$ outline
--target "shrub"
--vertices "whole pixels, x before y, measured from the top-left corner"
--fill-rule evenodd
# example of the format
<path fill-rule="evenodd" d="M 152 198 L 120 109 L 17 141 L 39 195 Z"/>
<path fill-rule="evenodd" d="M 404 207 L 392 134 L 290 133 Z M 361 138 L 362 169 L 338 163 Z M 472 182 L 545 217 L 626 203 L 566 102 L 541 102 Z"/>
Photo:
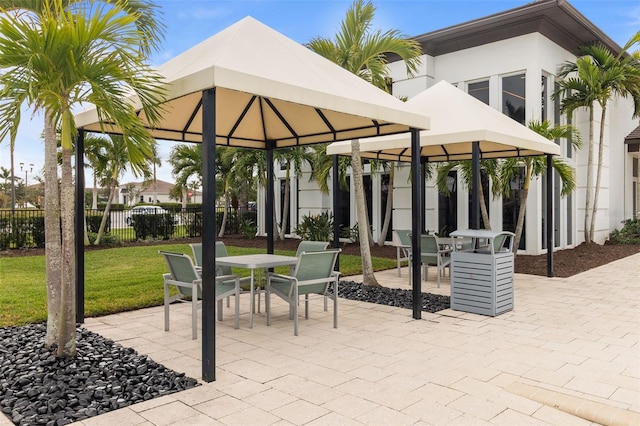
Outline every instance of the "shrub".
<path fill-rule="evenodd" d="M 640 219 L 636 219 L 634 220 L 628 220 L 624 221 L 624 227 L 620 230 L 615 230 L 610 233 L 610 242 L 617 244 L 640 244 Z"/>
<path fill-rule="evenodd" d="M 242 215 L 239 219 L 239 223 L 240 233 L 251 240 L 256 236 L 257 228 L 254 221 L 252 220 L 250 215 Z"/>
<path fill-rule="evenodd" d="M 333 214 L 325 211 L 317 215 L 307 215 L 303 216 L 301 221 L 296 228 L 295 233 L 304 240 L 317 241 L 329 241 L 333 226 Z"/>
<path fill-rule="evenodd" d="M 174 232 L 175 227 L 173 215 L 169 213 L 163 214 L 141 214 L 132 216 L 132 224 L 137 240 L 144 240 L 148 238 L 166 240 L 170 239 Z"/>
<path fill-rule="evenodd" d="M 113 247 L 118 246 L 122 246 L 123 243 L 120 237 L 112 234 L 108 232 L 105 232 L 102 237 L 100 242 L 100 246 L 109 246 Z M 88 238 L 91 245 L 94 245 L 97 237 L 97 232 L 88 232 Z"/>
<path fill-rule="evenodd" d="M 88 232 L 92 232 L 97 233 L 99 229 L 103 216 L 102 214 L 90 214 L 86 216 L 87 228 Z M 110 232 L 111 228 L 111 218 L 109 214 L 105 227 L 105 232 Z"/>

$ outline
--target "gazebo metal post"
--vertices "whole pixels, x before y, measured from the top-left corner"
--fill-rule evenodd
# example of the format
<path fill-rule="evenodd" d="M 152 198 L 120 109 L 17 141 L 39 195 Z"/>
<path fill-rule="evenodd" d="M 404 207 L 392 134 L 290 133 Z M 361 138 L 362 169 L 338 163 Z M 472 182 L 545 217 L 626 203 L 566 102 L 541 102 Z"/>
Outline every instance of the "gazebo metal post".
<path fill-rule="evenodd" d="M 215 223 L 216 205 L 216 182 L 215 178 L 216 162 L 216 88 L 203 90 L 202 97 L 202 138 L 202 171 L 203 183 L 202 206 L 202 254 L 203 258 L 202 277 L 202 377 L 205 382 L 215 381 L 215 351 L 216 347 L 215 338 L 216 318 L 215 293 L 215 278 L 216 264 L 215 251 L 216 229 Z"/>
<path fill-rule="evenodd" d="M 84 253 L 84 188 L 85 184 L 84 173 L 84 131 L 80 128 L 76 137 L 75 150 L 75 167 L 76 171 L 75 190 L 75 249 L 75 264 L 76 298 L 76 323 L 84 323 L 84 292 L 85 276 Z"/>
<path fill-rule="evenodd" d="M 554 236 L 553 200 L 553 172 L 554 174 L 553 165 L 553 157 L 551 154 L 547 154 L 547 162 L 546 179 L 547 191 L 546 220 L 547 258 L 547 277 L 554 277 L 553 266 Z M 513 249 L 517 251 L 517 248 Z"/>
<path fill-rule="evenodd" d="M 426 165 L 427 161 L 426 158 L 420 158 L 420 174 L 422 186 L 421 199 L 421 211 L 423 216 L 423 220 L 421 222 L 421 233 L 426 233 L 427 226 L 426 223 L 426 183 L 425 185 L 426 179 L 427 169 Z"/>
<path fill-rule="evenodd" d="M 411 176 L 411 188 L 412 196 L 411 201 L 412 211 L 411 234 L 412 244 L 411 253 L 412 259 L 411 266 L 413 317 L 415 319 L 421 319 L 422 306 L 421 287 L 421 243 L 420 234 L 424 221 L 424 210 L 421 210 L 423 194 L 424 194 L 424 180 L 420 171 L 420 139 L 419 130 L 415 129 L 411 129 L 411 167 L 412 171 Z"/>
<path fill-rule="evenodd" d="M 480 216 L 479 212 L 480 208 L 479 201 L 479 194 L 478 185 L 482 184 L 480 176 L 480 157 L 479 142 L 475 140 L 472 145 L 472 194 L 471 192 L 472 200 L 471 210 L 472 228 L 476 230 L 480 229 Z"/>
<path fill-rule="evenodd" d="M 274 174 L 274 157 L 275 141 L 266 141 L 266 163 L 267 167 L 266 202 L 265 222 L 267 239 L 267 253 L 272 254 L 274 253 L 274 208 L 275 204 L 274 187 L 275 183 Z"/>
<path fill-rule="evenodd" d="M 340 245 L 339 236 L 340 238 L 340 225 L 337 214 L 340 212 L 340 194 L 338 193 L 339 189 L 339 164 L 338 155 L 332 155 L 332 186 L 333 208 L 333 214 L 334 218 L 333 223 L 333 247 L 337 249 Z M 339 260 L 339 254 L 335 266 L 335 270 L 340 271 Z"/>

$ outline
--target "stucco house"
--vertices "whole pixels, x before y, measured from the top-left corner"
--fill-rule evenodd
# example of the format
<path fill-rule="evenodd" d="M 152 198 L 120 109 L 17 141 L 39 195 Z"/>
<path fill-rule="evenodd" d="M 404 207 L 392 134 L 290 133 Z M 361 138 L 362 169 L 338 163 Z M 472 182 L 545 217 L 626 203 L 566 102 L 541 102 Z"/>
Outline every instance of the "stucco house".
<path fill-rule="evenodd" d="M 564 0 L 542 0 L 492 15 L 413 37 L 423 46 L 422 65 L 418 75 L 408 78 L 403 62 L 391 60 L 389 66 L 393 96 L 411 98 L 441 80 L 445 80 L 500 111 L 525 124 L 533 120 L 548 120 L 552 123 L 567 124 L 567 117 L 559 113 L 559 102 L 551 97 L 557 88 L 556 73 L 559 65 L 566 61 L 575 61 L 578 47 L 598 40 L 616 53 L 620 47 L 569 3 Z M 599 243 L 604 243 L 612 229 L 621 228 L 623 220 L 634 218 L 640 206 L 638 167 L 640 139 L 638 120 L 632 118 L 633 105 L 630 99 L 614 98 L 609 104 L 605 123 L 603 176 L 599 199 L 595 239 Z M 577 190 L 568 197 L 560 197 L 560 179 L 554 179 L 554 242 L 557 249 L 573 247 L 584 241 L 583 233 L 589 116 L 587 109 L 579 109 L 569 123 L 578 128 L 584 141 L 583 149 L 576 150 L 565 140 L 556 141 L 561 145 L 564 159 L 576 169 Z M 433 180 L 427 182 L 425 216 L 428 230 L 444 232 L 469 227 L 469 191 L 455 171 L 449 175 L 450 197 L 439 194 Z M 525 227 L 520 247 L 520 253 L 541 254 L 547 250 L 544 226 L 547 187 L 544 178 L 532 181 L 526 208 Z M 321 194 L 307 172 L 303 177 L 291 181 L 290 232 L 302 216 L 332 209 L 332 196 Z M 366 165 L 365 187 L 367 191 L 371 224 L 375 239 L 382 228 L 389 175 L 370 173 Z M 394 196 L 392 229 L 407 228 L 411 222 L 409 165 L 398 164 L 394 181 Z M 512 197 L 487 198 L 491 228 L 495 230 L 514 230 L 518 207 L 518 190 L 523 183 L 514 178 Z M 354 195 L 352 191 L 341 191 L 342 209 L 334 214 L 341 223 L 353 226 L 356 220 Z M 278 174 L 281 184 L 275 186 L 276 199 L 282 199 L 284 173 Z M 599 128 L 600 110 L 595 109 L 595 131 Z M 282 201 L 275 208 L 282 209 Z"/>
<path fill-rule="evenodd" d="M 118 204 L 119 203 L 130 206 L 140 203 L 161 203 L 176 202 L 169 195 L 175 184 L 158 179 L 156 181 L 155 190 L 152 182 L 130 182 L 119 186 Z"/>

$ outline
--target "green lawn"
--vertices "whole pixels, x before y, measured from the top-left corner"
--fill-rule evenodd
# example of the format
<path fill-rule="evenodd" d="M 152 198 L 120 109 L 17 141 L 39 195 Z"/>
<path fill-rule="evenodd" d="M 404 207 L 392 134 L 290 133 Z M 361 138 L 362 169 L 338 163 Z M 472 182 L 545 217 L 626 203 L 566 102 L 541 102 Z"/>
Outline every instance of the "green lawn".
<path fill-rule="evenodd" d="M 159 305 L 163 303 L 162 274 L 167 272 L 163 258 L 158 254 L 158 250 L 164 250 L 191 254 L 188 244 L 168 244 L 164 245 L 127 247 L 88 251 L 85 255 L 85 314 L 89 317 Z M 0 258 L 0 326 L 20 325 L 46 321 L 45 256 L 17 257 Z M 343 255 L 340 258 L 340 268 L 343 275 L 351 275 L 361 273 L 360 257 Z M 393 259 L 373 258 L 374 270 L 392 269 L 396 263 Z M 251 249 L 228 246 L 229 255 L 236 255 L 265 252 L 261 249 Z M 250 271 L 240 269 L 233 271 L 241 275 L 248 275 Z M 276 251 L 276 254 L 295 255 L 293 251 Z M 276 268 L 276 272 L 286 273 L 288 268 Z"/>

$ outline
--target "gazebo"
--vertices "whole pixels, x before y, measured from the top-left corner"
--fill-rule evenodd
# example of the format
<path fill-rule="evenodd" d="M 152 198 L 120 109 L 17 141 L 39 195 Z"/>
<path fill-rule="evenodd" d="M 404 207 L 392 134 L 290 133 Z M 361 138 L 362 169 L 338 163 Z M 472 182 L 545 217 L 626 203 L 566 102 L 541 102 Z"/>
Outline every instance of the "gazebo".
<path fill-rule="evenodd" d="M 420 235 L 424 221 L 424 182 L 423 173 L 416 173 L 424 163 L 472 159 L 472 222 L 475 229 L 479 229 L 479 199 L 476 182 L 480 181 L 479 159 L 487 158 L 521 157 L 547 155 L 547 171 L 546 175 L 548 188 L 552 188 L 551 156 L 560 154 L 560 146 L 554 143 L 445 81 L 441 81 L 405 102 L 432 119 L 431 129 L 420 132 L 420 142 L 417 148 L 407 136 L 388 136 L 372 138 L 360 143 L 362 157 L 393 161 L 412 162 L 412 255 L 414 259 L 420 258 Z M 419 262 L 412 262 L 413 318 L 420 318 L 421 273 Z M 553 219 L 552 210 L 553 194 L 550 189 L 547 193 L 547 212 L 548 268 L 547 275 L 552 276 Z M 336 142 L 327 146 L 327 155 L 348 155 L 350 151 L 350 142 Z"/>
<path fill-rule="evenodd" d="M 273 150 L 278 148 L 411 132 L 412 139 L 417 147 L 420 130 L 429 129 L 429 117 L 335 64 L 250 17 L 247 17 L 158 67 L 159 73 L 164 76 L 168 93 L 161 122 L 149 131 L 153 137 L 163 140 L 203 143 L 203 253 L 202 374 L 205 381 L 215 381 L 215 297 L 212 285 L 215 279 L 215 145 L 265 149 L 267 154 L 267 164 L 273 164 Z M 85 132 L 123 133 L 121 129 L 108 122 L 101 122 L 95 107 L 76 114 L 75 122 L 79 132 L 76 170 L 83 170 L 83 136 Z M 84 315 L 84 262 L 82 238 L 82 205 L 78 203 L 76 232 L 78 308 L 78 320 L 82 323 Z M 267 186 L 266 222 L 272 223 L 274 193 L 272 184 Z M 268 252 L 273 253 L 273 228 L 267 226 Z M 78 174 L 76 194 L 79 198 L 83 190 L 82 175 Z M 144 120 L 139 101 L 131 97 L 132 102 Z M 268 174 L 268 181 L 273 182 L 272 166 Z"/>

